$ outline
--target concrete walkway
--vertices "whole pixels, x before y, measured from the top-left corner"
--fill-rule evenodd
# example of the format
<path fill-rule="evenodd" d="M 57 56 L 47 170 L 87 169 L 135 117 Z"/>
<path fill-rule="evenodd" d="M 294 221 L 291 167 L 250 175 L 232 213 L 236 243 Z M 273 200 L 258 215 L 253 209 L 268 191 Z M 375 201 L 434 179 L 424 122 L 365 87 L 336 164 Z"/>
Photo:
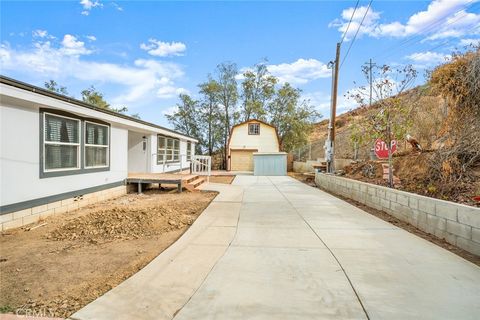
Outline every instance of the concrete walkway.
<path fill-rule="evenodd" d="M 289 177 L 271 177 L 237 176 L 232 185 L 209 184 L 205 188 L 220 191 L 219 195 L 181 238 L 146 267 L 123 283 L 73 315 L 72 319 L 222 319 L 477 319 L 480 312 L 480 268 L 457 256 L 317 189 L 305 185 Z"/>

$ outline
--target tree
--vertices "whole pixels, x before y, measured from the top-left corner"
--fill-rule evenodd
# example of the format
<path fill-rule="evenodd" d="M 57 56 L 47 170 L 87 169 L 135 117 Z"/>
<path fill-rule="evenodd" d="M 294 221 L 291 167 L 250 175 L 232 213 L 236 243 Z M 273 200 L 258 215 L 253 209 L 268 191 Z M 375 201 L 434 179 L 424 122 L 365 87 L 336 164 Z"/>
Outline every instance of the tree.
<path fill-rule="evenodd" d="M 462 185 L 469 184 L 478 179 L 472 169 L 480 166 L 480 84 L 480 48 L 475 46 L 463 53 L 457 52 L 452 54 L 452 60 L 435 68 L 432 73 L 429 83 L 434 93 L 440 94 L 446 99 L 449 111 L 442 128 L 438 133 L 440 137 L 437 142 L 437 147 L 429 161 L 428 176 L 430 183 L 437 185 L 439 195 L 446 196 L 462 193 L 465 195 Z"/>
<path fill-rule="evenodd" d="M 44 82 L 44 86 L 47 90 L 66 96 L 70 95 L 69 94 L 66 87 L 62 86 L 59 86 L 57 82 L 53 80 L 49 80 L 49 81 Z"/>
<path fill-rule="evenodd" d="M 243 100 L 242 105 L 243 109 L 242 112 L 243 120 L 247 121 L 251 119 L 265 120 L 266 116 L 266 107 L 268 103 L 275 94 L 275 86 L 279 80 L 270 74 L 265 63 L 259 63 L 254 66 L 253 70 L 248 70 L 243 73 L 244 80 L 242 82 L 242 98 Z"/>
<path fill-rule="evenodd" d="M 119 113 L 124 113 L 128 112 L 128 108 L 124 106 L 117 108 L 111 107 L 109 103 L 104 99 L 104 95 L 100 92 L 92 85 L 86 89 L 81 92 L 82 100 L 87 103 L 95 106 L 100 108 L 110 110 Z M 131 116 L 135 118 L 140 118 L 138 114 L 135 114 Z"/>
<path fill-rule="evenodd" d="M 225 169 L 228 153 L 227 148 L 228 140 L 233 121 L 234 121 L 238 115 L 236 110 L 238 97 L 237 83 L 235 78 L 238 73 L 236 63 L 225 62 L 217 65 L 217 82 L 219 86 L 219 102 L 223 107 L 222 117 L 223 127 L 222 125 L 223 133 L 223 141 L 224 154 L 223 165 Z"/>
<path fill-rule="evenodd" d="M 175 130 L 177 130 L 189 136 L 196 137 L 200 142 L 197 146 L 196 152 L 201 153 L 201 149 L 200 148 L 203 142 L 200 128 L 199 109 L 199 101 L 192 99 L 189 95 L 185 94 L 179 94 L 180 102 L 176 104 L 177 110 L 171 114 L 167 114 L 166 117 L 169 122 L 173 124 Z"/>
<path fill-rule="evenodd" d="M 410 64 L 402 68 L 394 69 L 387 65 L 375 66 L 370 71 L 369 67 L 363 67 L 362 70 L 367 82 L 372 83 L 372 95 L 370 95 L 370 87 L 364 86 L 352 90 L 347 93 L 348 97 L 354 99 L 364 108 L 368 106 L 371 98 L 372 106 L 367 112 L 367 116 L 352 124 L 352 135 L 351 140 L 355 143 L 372 143 L 375 139 L 380 138 L 386 143 L 388 151 L 389 171 L 389 186 L 393 187 L 392 155 L 391 148 L 392 140 L 404 138 L 412 123 L 411 115 L 412 107 L 401 98 L 401 94 L 411 87 L 417 75 L 416 71 Z"/>
<path fill-rule="evenodd" d="M 199 92 L 203 97 L 201 104 L 201 108 L 202 128 L 205 132 L 206 148 L 209 155 L 211 156 L 219 140 L 221 140 L 222 134 L 221 111 L 219 108 L 219 102 L 220 86 L 217 81 L 213 80 L 209 75 L 208 81 L 199 85 L 200 90 Z"/>
<path fill-rule="evenodd" d="M 308 101 L 300 101 L 301 90 L 292 87 L 289 83 L 285 83 L 276 93 L 272 102 L 266 109 L 271 124 L 277 128 L 281 146 L 283 150 L 289 152 L 296 148 L 304 145 L 308 142 L 308 138 L 312 128 L 312 124 L 320 116 L 313 106 L 309 105 Z"/>
<path fill-rule="evenodd" d="M 82 100 L 87 103 L 103 109 L 110 109 L 110 105 L 106 102 L 102 93 L 96 90 L 96 89 L 92 84 L 90 87 L 86 89 L 81 92 Z M 125 109 L 124 107 L 122 110 Z"/>

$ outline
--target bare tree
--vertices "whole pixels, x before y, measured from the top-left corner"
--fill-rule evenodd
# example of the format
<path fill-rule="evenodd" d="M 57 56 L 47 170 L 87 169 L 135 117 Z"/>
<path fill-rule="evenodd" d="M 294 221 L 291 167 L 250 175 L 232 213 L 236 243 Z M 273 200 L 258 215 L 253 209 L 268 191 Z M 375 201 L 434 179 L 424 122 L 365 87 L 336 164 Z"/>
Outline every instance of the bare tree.
<path fill-rule="evenodd" d="M 401 97 L 402 94 L 412 86 L 417 75 L 416 70 L 410 65 L 400 68 L 392 68 L 386 64 L 382 66 L 373 66 L 371 71 L 368 66 L 362 67 L 362 71 L 368 83 L 371 83 L 371 88 L 368 86 L 361 86 L 347 93 L 348 97 L 358 102 L 361 107 L 365 108 L 369 106 L 371 101 L 371 108 L 369 109 L 365 118 L 353 124 L 355 130 L 352 130 L 352 140 L 356 143 L 372 143 L 375 139 L 380 138 L 386 143 L 388 152 L 389 174 L 388 185 L 393 188 L 392 153 L 391 149 L 393 140 L 398 139 L 402 139 L 411 125 L 411 118 L 412 106 L 407 105 Z"/>

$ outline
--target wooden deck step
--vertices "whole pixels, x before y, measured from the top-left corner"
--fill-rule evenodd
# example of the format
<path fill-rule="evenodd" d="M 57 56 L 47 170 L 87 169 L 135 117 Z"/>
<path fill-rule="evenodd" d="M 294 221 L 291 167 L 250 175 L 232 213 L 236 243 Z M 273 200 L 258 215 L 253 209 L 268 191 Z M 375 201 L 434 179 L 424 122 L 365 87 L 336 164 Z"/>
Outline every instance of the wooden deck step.
<path fill-rule="evenodd" d="M 190 181 L 184 184 L 184 187 L 188 190 L 193 192 L 194 191 L 198 191 L 198 187 L 204 183 L 206 181 L 204 177 L 198 176 L 194 179 L 190 179 Z"/>
<path fill-rule="evenodd" d="M 185 180 L 186 183 L 188 184 L 192 182 L 193 181 L 194 181 L 200 177 L 197 175 L 192 175 L 192 176 L 186 179 Z"/>

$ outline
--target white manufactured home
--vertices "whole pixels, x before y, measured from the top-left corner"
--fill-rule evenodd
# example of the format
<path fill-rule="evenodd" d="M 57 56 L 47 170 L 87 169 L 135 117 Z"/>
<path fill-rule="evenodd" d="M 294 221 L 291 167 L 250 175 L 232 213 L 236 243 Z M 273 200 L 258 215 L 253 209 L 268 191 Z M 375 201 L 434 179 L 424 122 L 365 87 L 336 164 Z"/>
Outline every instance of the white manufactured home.
<path fill-rule="evenodd" d="M 74 210 L 81 206 L 111 197 L 126 193 L 125 181 L 129 173 L 153 173 L 172 172 L 188 169 L 195 149 L 196 139 L 160 126 L 87 104 L 81 101 L 2 76 L 0 80 L 0 221 L 2 230 L 27 224 L 52 214 Z"/>

